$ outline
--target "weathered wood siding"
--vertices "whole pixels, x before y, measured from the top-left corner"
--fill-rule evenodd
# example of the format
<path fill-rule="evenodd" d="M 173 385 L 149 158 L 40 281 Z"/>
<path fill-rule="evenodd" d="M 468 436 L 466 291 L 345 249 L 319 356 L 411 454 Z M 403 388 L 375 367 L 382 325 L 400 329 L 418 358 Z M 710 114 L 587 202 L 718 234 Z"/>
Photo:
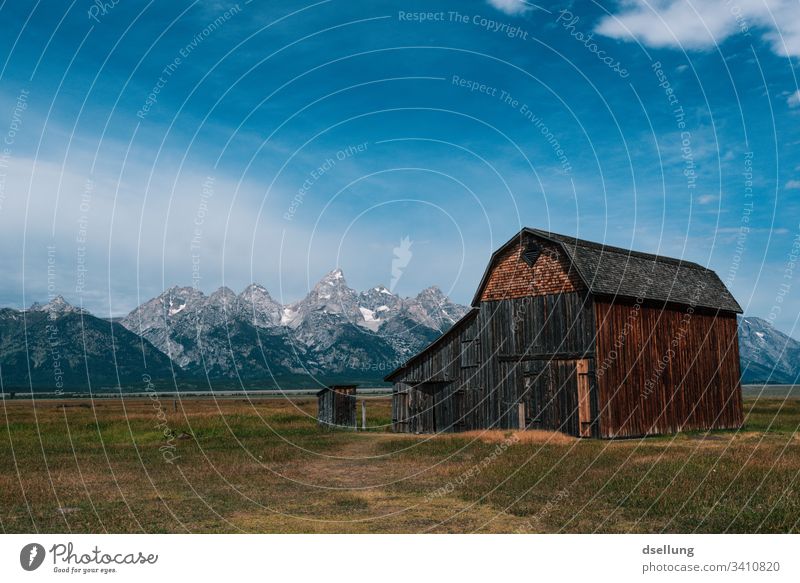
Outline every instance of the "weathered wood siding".
<path fill-rule="evenodd" d="M 350 389 L 327 389 L 318 393 L 318 422 L 321 426 L 329 428 L 350 428 L 356 426 L 356 403 L 355 388 Z"/>
<path fill-rule="evenodd" d="M 488 274 L 481 297 L 477 328 L 481 345 L 487 347 L 481 383 L 488 390 L 484 413 L 487 427 L 520 428 L 519 403 L 525 400 L 522 368 L 528 360 L 546 360 L 567 357 L 576 358 L 593 353 L 594 319 L 590 298 L 583 283 L 559 245 L 527 234 L 499 256 Z M 538 246 L 539 255 L 531 267 L 522 256 L 533 241 Z"/>
<path fill-rule="evenodd" d="M 461 377 L 462 359 L 462 351 L 463 345 L 473 341 L 475 337 L 475 319 L 465 324 L 450 330 L 443 336 L 435 347 L 428 349 L 422 356 L 411 359 L 399 380 L 408 384 L 413 384 L 456 381 Z M 476 347 L 472 350 L 480 352 L 480 347 Z"/>
<path fill-rule="evenodd" d="M 481 385 L 489 388 L 484 413 L 487 427 L 520 428 L 518 405 L 524 397 L 524 374 L 531 361 L 546 362 L 552 360 L 573 360 L 592 357 L 594 349 L 594 317 L 591 298 L 584 292 L 572 292 L 482 303 L 478 318 L 478 332 L 481 346 L 491 347 L 481 369 Z M 568 386 L 564 391 L 571 391 L 574 387 Z"/>
<path fill-rule="evenodd" d="M 666 306 L 630 300 L 594 298 L 597 327 L 596 375 L 600 406 L 600 434 L 604 437 L 638 436 L 676 432 L 681 430 L 738 428 L 743 423 L 736 314 L 694 310 L 688 306 Z"/>
<path fill-rule="evenodd" d="M 519 403 L 526 403 L 525 375 L 532 362 L 563 361 L 574 368 L 576 359 L 593 357 L 594 347 L 594 315 L 591 298 L 568 262 L 559 246 L 537 239 L 541 251 L 532 268 L 521 258 L 531 239 L 527 237 L 500 257 L 495 267 L 489 274 L 477 315 L 470 323 L 448 333 L 443 340 L 414 359 L 395 382 L 393 405 L 393 426 L 396 431 L 414 432 L 455 431 L 490 428 L 519 428 L 526 420 L 520 420 Z M 540 412 L 548 427 L 579 435 L 578 422 L 573 419 L 577 405 L 577 390 L 572 371 L 557 394 L 557 398 Z"/>
<path fill-rule="evenodd" d="M 392 404 L 392 423 L 394 431 L 415 433 L 460 431 L 482 427 L 480 409 L 483 393 L 476 380 L 481 361 L 481 348 L 476 341 L 475 319 L 447 332 L 440 342 L 426 352 L 422 358 L 412 359 L 400 378 L 395 380 Z"/>

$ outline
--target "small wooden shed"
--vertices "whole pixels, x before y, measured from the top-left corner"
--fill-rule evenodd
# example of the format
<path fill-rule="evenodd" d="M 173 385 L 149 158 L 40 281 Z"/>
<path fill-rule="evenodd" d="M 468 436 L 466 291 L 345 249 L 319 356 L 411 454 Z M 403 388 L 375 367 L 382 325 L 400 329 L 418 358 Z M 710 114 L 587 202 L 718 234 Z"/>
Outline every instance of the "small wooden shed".
<path fill-rule="evenodd" d="M 332 385 L 317 392 L 318 404 L 318 424 L 329 428 L 338 427 L 352 428 L 356 426 L 356 391 L 357 385 Z"/>

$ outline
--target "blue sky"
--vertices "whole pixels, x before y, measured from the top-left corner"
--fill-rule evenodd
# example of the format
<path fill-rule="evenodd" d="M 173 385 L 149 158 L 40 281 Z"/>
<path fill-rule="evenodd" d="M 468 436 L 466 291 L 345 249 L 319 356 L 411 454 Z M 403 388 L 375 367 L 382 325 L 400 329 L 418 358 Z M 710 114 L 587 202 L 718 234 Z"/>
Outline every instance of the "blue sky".
<path fill-rule="evenodd" d="M 111 3 L 3 3 L 0 9 L 0 136 L 4 146 L 0 175 L 1 304 L 17 307 L 46 299 L 53 290 L 99 314 L 121 314 L 172 285 L 196 285 L 208 292 L 224 284 L 238 291 L 255 280 L 284 302 L 298 299 L 326 272 L 339 265 L 353 288 L 390 283 L 394 249 L 408 236 L 412 256 L 394 290 L 409 296 L 434 283 L 464 304 L 470 299 L 492 251 L 525 225 L 688 259 L 716 270 L 749 314 L 764 317 L 796 336 L 800 299 L 800 274 L 792 264 L 800 234 L 800 96 L 797 79 L 800 50 L 800 5 L 796 2 L 659 2 L 654 8 L 638 1 L 535 5 L 514 0 L 434 2 L 128 2 Z"/>

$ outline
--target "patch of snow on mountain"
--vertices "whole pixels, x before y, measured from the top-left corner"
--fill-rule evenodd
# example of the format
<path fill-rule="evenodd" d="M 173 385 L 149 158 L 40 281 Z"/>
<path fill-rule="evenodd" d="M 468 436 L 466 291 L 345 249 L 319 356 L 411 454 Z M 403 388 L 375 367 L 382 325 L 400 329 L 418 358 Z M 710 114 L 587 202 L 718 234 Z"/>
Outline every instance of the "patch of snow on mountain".
<path fill-rule="evenodd" d="M 295 320 L 297 316 L 297 312 L 293 311 L 292 309 L 287 307 L 283 309 L 283 311 L 280 322 L 281 325 L 291 325 Z"/>
<path fill-rule="evenodd" d="M 172 307 L 169 310 L 168 314 L 171 316 L 175 315 L 179 313 L 185 309 L 187 304 L 185 302 L 176 308 Z"/>
<path fill-rule="evenodd" d="M 383 323 L 379 318 L 376 318 L 375 311 L 369 309 L 364 307 L 358 307 L 364 320 L 356 323 L 363 327 L 373 331 L 377 331 Z"/>

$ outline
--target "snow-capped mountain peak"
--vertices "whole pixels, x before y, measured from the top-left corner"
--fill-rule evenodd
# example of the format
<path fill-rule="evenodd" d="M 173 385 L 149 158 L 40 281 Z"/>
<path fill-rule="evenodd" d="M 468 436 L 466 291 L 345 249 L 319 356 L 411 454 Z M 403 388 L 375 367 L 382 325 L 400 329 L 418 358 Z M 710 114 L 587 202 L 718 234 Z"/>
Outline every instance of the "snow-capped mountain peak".
<path fill-rule="evenodd" d="M 279 359 L 283 367 L 297 368 L 297 358 L 307 359 L 307 366 L 317 370 L 341 371 L 348 366 L 366 366 L 369 353 L 380 359 L 383 366 L 406 358 L 429 343 L 466 311 L 465 307 L 454 304 L 437 288 L 428 288 L 415 298 L 401 298 L 381 284 L 360 293 L 349 287 L 343 271 L 338 267 L 323 276 L 302 300 L 283 306 L 260 284 L 250 284 L 237 296 L 230 288 L 222 287 L 207 296 L 193 287 L 173 287 L 135 309 L 121 322 L 126 328 L 145 337 L 183 368 L 216 366 L 219 370 L 215 374 L 236 375 L 230 354 L 233 349 L 240 365 L 258 368 L 265 337 L 275 346 L 292 346 L 284 352 L 272 351 L 268 359 Z"/>
<path fill-rule="evenodd" d="M 348 286 L 341 268 L 336 268 L 324 276 L 303 299 L 289 306 L 289 311 L 284 310 L 284 318 L 293 313 L 290 325 L 294 325 L 298 318 L 303 319 L 312 312 L 322 312 L 332 314 L 339 314 L 349 320 L 357 320 L 360 315 L 357 302 L 358 294 Z"/>
<path fill-rule="evenodd" d="M 244 291 L 239 295 L 238 300 L 239 309 L 243 317 L 251 321 L 254 325 L 262 327 L 270 327 L 280 325 L 282 317 L 283 307 L 271 297 L 267 289 L 260 285 L 253 283 L 246 287 Z"/>

